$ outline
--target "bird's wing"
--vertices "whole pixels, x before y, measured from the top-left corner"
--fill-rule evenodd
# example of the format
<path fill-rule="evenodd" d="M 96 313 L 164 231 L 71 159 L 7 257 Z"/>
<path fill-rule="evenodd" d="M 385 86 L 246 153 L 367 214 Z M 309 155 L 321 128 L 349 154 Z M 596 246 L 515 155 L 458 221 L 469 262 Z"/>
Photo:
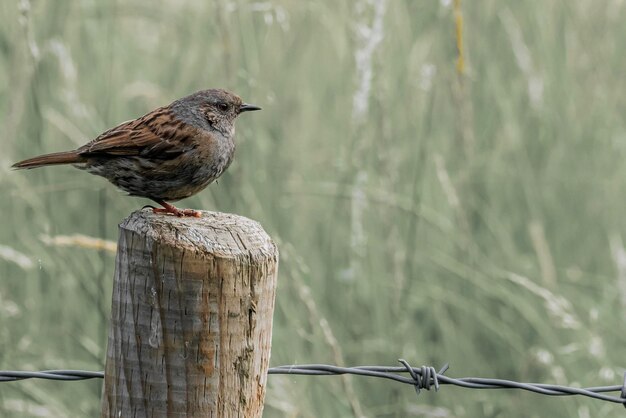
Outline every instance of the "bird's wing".
<path fill-rule="evenodd" d="M 168 159 L 179 155 L 190 148 L 188 139 L 193 135 L 189 128 L 173 117 L 169 108 L 159 108 L 140 118 L 123 123 L 105 132 L 79 149 L 79 156 L 141 156 L 152 158 Z"/>

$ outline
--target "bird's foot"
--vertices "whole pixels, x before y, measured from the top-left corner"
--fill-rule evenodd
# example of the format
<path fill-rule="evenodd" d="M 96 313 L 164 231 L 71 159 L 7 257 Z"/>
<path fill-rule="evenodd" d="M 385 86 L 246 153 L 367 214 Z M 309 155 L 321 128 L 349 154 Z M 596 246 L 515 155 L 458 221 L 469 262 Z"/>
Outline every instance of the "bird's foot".
<path fill-rule="evenodd" d="M 202 215 L 201 211 L 190 209 L 180 209 L 164 201 L 158 201 L 157 203 L 161 204 L 164 208 L 158 208 L 152 207 L 153 213 L 157 214 L 158 213 L 171 214 L 180 217 L 201 217 Z"/>
<path fill-rule="evenodd" d="M 201 212 L 191 209 L 180 209 L 173 207 L 173 210 L 168 208 L 169 209 L 163 208 L 153 208 L 153 213 L 158 213 L 171 214 L 180 217 L 201 217 Z"/>

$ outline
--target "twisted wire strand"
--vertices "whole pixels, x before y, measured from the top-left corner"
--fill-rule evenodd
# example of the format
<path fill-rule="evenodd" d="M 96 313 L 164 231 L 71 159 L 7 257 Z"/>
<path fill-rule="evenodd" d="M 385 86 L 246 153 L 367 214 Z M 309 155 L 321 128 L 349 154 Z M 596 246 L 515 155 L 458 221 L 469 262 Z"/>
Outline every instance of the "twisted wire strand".
<path fill-rule="evenodd" d="M 626 407 L 626 372 L 621 385 L 603 386 L 580 388 L 549 384 L 516 382 L 511 380 L 475 377 L 454 378 L 444 375 L 448 368 L 447 364 L 437 372 L 435 368 L 427 366 L 417 367 L 411 367 L 406 360 L 400 359 L 401 366 L 366 366 L 344 367 L 322 364 L 285 365 L 270 368 L 268 374 L 323 376 L 339 375 L 348 374 L 386 379 L 414 386 L 418 396 L 422 389 L 438 391 L 441 385 L 452 385 L 472 389 L 517 389 L 550 396 L 572 396 L 577 395 L 614 403 L 620 403 Z M 0 371 L 0 382 L 7 382 L 28 379 L 41 379 L 67 381 L 74 381 L 98 378 L 104 378 L 104 372 L 77 370 L 46 370 L 37 372 L 23 371 Z M 605 395 L 609 392 L 619 392 L 619 396 Z M 408 372 L 408 377 L 403 375 Z"/>

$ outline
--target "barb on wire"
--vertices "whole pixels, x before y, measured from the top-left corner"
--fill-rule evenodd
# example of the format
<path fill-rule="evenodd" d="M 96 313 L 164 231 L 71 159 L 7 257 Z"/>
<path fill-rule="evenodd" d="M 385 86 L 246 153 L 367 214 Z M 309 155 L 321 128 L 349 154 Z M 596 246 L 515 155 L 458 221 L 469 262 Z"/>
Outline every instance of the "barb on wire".
<path fill-rule="evenodd" d="M 387 379 L 414 386 L 418 395 L 421 389 L 429 390 L 432 386 L 437 392 L 441 385 L 452 385 L 465 388 L 476 389 L 518 389 L 550 396 L 568 396 L 579 395 L 614 403 L 619 403 L 626 407 L 626 372 L 621 385 L 580 388 L 557 385 L 536 383 L 525 383 L 508 380 L 476 377 L 452 378 L 443 374 L 449 369 L 447 363 L 437 373 L 434 367 L 424 366 L 418 368 L 410 366 L 406 360 L 400 359 L 401 366 L 392 367 L 386 366 L 365 366 L 347 367 L 319 364 L 287 365 L 269 368 L 268 374 L 305 375 L 323 376 L 348 374 L 381 378 Z M 0 382 L 14 381 L 32 378 L 71 381 L 99 378 L 105 377 L 103 372 L 75 370 L 47 370 L 38 372 L 16 371 L 0 371 Z M 619 396 L 605 395 L 610 392 L 619 392 Z M 401 374 L 408 373 L 409 377 Z"/>

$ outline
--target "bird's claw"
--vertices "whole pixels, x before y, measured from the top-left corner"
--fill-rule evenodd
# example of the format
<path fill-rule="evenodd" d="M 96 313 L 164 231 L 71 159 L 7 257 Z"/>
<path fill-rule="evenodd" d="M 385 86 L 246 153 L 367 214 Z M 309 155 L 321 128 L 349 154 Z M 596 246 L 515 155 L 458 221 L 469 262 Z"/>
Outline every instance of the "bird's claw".
<path fill-rule="evenodd" d="M 200 218 L 202 215 L 203 214 L 199 211 L 191 209 L 182 209 L 184 210 L 179 210 L 180 213 L 181 214 L 176 216 L 187 216 Z"/>
<path fill-rule="evenodd" d="M 171 214 L 180 217 L 195 217 L 200 218 L 203 214 L 199 211 L 191 209 L 180 209 L 173 207 L 162 208 L 158 208 L 152 207 L 153 213 L 157 214 L 160 213 L 167 214 Z"/>

